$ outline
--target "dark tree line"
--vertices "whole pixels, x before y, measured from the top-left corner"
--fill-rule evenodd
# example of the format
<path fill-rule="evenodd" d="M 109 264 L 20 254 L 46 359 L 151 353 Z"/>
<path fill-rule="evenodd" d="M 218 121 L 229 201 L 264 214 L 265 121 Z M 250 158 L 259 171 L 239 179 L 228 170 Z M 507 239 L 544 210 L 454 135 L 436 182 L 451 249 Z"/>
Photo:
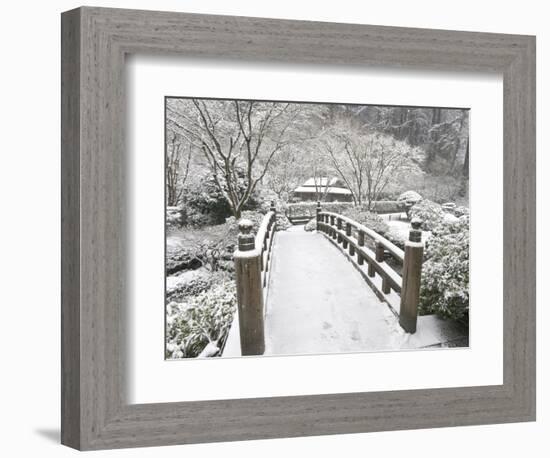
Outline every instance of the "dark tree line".
<path fill-rule="evenodd" d="M 390 134 L 396 139 L 405 141 L 412 146 L 422 147 L 426 152 L 424 168 L 428 172 L 441 175 L 451 174 L 455 175 L 462 174 L 467 177 L 469 153 L 469 111 L 462 109 L 403 107 L 364 106 L 366 107 L 358 107 L 359 114 L 367 127 Z"/>

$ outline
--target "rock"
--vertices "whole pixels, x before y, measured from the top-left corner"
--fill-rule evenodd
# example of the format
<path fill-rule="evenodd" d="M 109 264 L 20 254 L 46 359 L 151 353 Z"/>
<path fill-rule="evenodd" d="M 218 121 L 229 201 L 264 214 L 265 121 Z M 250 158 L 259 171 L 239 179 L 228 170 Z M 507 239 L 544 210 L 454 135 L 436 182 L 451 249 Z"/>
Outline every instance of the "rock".
<path fill-rule="evenodd" d="M 209 342 L 206 346 L 198 356 L 198 358 L 207 357 L 212 357 L 217 355 L 220 350 L 216 342 Z"/>

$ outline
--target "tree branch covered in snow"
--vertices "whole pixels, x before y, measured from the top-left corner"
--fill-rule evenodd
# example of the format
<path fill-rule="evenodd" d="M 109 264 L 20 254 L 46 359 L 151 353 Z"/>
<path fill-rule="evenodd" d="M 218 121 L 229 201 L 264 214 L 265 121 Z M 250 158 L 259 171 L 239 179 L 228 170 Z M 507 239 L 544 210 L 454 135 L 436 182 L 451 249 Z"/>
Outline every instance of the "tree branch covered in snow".
<path fill-rule="evenodd" d="M 396 140 L 390 136 L 377 132 L 365 131 L 350 124 L 339 123 L 324 131 L 321 143 L 335 171 L 352 193 L 354 201 L 358 206 L 367 203 L 369 209 L 374 201 L 378 200 L 381 194 L 392 181 L 396 181 L 405 174 L 409 175 L 423 173 L 420 166 L 424 158 L 422 150 L 418 148 L 414 148 L 404 142 Z"/>
<path fill-rule="evenodd" d="M 295 124 L 302 108 L 298 104 L 228 100 L 172 99 L 167 104 L 167 113 L 168 129 L 185 137 L 189 143 L 203 154 L 213 178 L 229 204 L 235 217 L 239 217 L 250 197 L 266 174 L 276 154 L 291 141 L 292 135 L 288 134 L 296 128 Z M 244 188 L 237 185 L 244 178 Z"/>

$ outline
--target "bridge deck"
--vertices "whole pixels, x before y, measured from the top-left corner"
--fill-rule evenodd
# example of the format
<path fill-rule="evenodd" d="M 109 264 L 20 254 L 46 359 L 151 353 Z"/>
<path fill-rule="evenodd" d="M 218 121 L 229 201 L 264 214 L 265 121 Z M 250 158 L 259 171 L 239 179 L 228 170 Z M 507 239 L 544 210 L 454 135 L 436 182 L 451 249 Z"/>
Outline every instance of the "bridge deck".
<path fill-rule="evenodd" d="M 266 354 L 297 354 L 387 350 L 401 348 L 405 336 L 398 324 L 396 318 L 386 305 L 380 301 L 342 253 L 319 233 L 304 231 L 301 225 L 286 231 L 277 233 L 274 248 L 266 315 Z"/>

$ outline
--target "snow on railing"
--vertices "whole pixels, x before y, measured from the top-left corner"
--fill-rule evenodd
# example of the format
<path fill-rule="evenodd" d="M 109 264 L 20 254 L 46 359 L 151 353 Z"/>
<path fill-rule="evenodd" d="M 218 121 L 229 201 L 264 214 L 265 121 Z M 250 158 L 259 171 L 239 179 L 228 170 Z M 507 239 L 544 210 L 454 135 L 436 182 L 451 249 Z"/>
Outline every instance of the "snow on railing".
<path fill-rule="evenodd" d="M 317 208 L 317 230 L 322 233 L 332 242 L 344 252 L 348 250 L 349 258 L 354 264 L 380 299 L 390 303 L 388 297 L 392 290 L 400 296 L 399 319 L 400 324 L 407 332 L 414 333 L 416 329 L 418 303 L 419 299 L 423 252 L 424 245 L 421 240 L 422 232 L 420 228 L 422 222 L 418 219 L 412 219 L 409 239 L 405 244 L 405 250 L 402 250 L 394 244 L 373 230 L 345 216 L 336 213 L 322 211 L 319 202 Z M 403 265 L 402 276 L 393 270 L 385 260 L 386 252 Z M 373 249 L 366 245 L 366 238 L 370 238 Z M 367 262 L 367 272 L 361 267 Z M 382 279 L 375 281 L 376 274 Z"/>
<path fill-rule="evenodd" d="M 271 256 L 271 251 L 273 242 L 273 238 L 276 227 L 276 214 L 273 201 L 272 206 L 269 212 L 264 217 L 256 235 L 255 240 L 255 248 L 260 251 L 262 276 L 262 286 L 264 289 L 264 302 L 265 302 L 268 284 L 268 275 Z"/>

